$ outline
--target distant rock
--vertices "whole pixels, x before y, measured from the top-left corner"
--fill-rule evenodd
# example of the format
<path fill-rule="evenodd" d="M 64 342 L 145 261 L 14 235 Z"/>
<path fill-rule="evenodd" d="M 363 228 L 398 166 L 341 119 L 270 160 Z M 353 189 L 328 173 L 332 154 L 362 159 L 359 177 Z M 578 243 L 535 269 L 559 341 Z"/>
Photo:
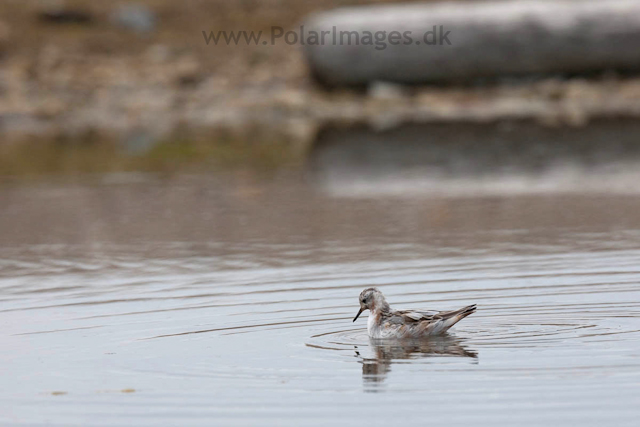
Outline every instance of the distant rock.
<path fill-rule="evenodd" d="M 382 81 L 374 81 L 369 85 L 368 92 L 369 96 L 374 99 L 387 100 L 395 100 L 400 99 L 405 95 L 405 91 L 403 86 L 395 83 L 386 82 Z"/>
<path fill-rule="evenodd" d="M 88 12 L 83 10 L 67 8 L 57 8 L 53 9 L 38 12 L 38 18 L 41 22 L 51 24 L 82 24 L 86 25 L 90 24 L 94 21 L 94 17 Z"/>
<path fill-rule="evenodd" d="M 111 15 L 111 21 L 117 25 L 127 29 L 141 34 L 145 34 L 153 32 L 157 25 L 157 18 L 154 12 L 146 6 L 137 4 L 128 4 L 118 7 Z"/>
<path fill-rule="evenodd" d="M 306 20 L 304 27 L 307 34 L 332 34 L 326 41 L 305 44 L 303 48 L 313 77 L 325 87 L 348 86 L 358 87 L 380 81 L 412 85 L 443 82 L 468 84 L 474 82 L 562 75 L 582 75 L 613 70 L 624 72 L 640 72 L 640 3 L 636 0 L 581 1 L 567 0 L 547 1 L 543 0 L 414 3 L 351 7 L 316 13 Z"/>

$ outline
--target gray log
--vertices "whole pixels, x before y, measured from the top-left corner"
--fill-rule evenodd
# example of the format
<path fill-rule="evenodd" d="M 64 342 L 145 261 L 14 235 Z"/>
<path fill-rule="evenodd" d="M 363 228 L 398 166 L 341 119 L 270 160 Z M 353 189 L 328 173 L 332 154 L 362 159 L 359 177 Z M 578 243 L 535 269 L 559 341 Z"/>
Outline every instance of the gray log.
<path fill-rule="evenodd" d="M 378 80 L 410 84 L 443 81 L 463 82 L 479 78 L 547 73 L 579 73 L 613 69 L 623 71 L 640 70 L 640 0 L 547 1 L 518 1 L 396 5 L 343 8 L 311 16 L 303 26 L 301 41 L 312 72 L 321 82 L 330 85 L 359 85 Z M 386 30 L 387 44 L 370 45 L 366 32 L 374 33 Z M 391 31 L 410 32 L 411 43 L 404 35 L 396 46 L 390 43 L 389 35 Z M 427 45 L 422 36 L 436 26 L 435 45 Z M 329 31 L 324 40 L 313 41 L 314 32 Z M 351 43 L 344 31 L 357 32 L 359 40 L 351 33 Z M 435 37 L 429 36 L 426 41 L 433 42 Z"/>

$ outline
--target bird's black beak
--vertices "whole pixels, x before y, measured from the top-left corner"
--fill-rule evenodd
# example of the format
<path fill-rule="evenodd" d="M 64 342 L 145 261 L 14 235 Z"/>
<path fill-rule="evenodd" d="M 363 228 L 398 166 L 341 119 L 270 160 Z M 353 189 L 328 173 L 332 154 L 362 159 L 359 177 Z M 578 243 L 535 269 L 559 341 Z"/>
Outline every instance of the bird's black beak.
<path fill-rule="evenodd" d="M 365 309 L 361 307 L 359 311 L 353 320 L 354 323 L 357 319 Z"/>

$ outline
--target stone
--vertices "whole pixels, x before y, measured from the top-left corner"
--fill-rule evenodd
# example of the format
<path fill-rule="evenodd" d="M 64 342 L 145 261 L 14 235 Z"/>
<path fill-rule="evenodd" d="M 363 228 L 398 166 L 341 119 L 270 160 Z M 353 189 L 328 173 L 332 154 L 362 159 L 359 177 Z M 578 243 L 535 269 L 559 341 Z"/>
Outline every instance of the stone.
<path fill-rule="evenodd" d="M 338 9 L 313 15 L 304 23 L 305 35 L 328 33 L 323 43 L 306 43 L 303 47 L 312 75 L 324 86 L 363 86 L 375 81 L 415 84 L 438 82 L 471 83 L 481 80 L 502 79 L 514 76 L 529 76 L 575 74 L 609 70 L 640 71 L 640 2 L 633 0 L 583 1 L 562 1 L 527 0 L 523 1 L 457 2 L 354 7 Z"/>
<path fill-rule="evenodd" d="M 38 13 L 38 18 L 41 22 L 51 24 L 81 24 L 86 25 L 90 24 L 94 21 L 94 17 L 88 12 L 84 10 L 67 8 L 56 8 L 47 10 Z"/>
<path fill-rule="evenodd" d="M 154 12 L 146 6 L 137 4 L 127 4 L 118 7 L 111 15 L 111 19 L 116 25 L 141 34 L 147 34 L 153 32 L 157 25 L 157 18 Z"/>

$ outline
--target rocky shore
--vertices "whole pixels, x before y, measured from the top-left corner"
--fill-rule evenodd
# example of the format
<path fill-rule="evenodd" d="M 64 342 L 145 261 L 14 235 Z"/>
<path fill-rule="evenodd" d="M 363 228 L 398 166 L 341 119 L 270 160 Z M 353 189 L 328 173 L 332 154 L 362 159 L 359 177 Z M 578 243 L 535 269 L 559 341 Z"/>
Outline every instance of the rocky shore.
<path fill-rule="evenodd" d="M 526 79 L 479 82 L 465 86 L 401 86 L 377 82 L 365 89 L 328 91 L 319 87 L 308 74 L 300 46 L 277 43 L 273 45 L 207 45 L 202 32 L 217 30 L 269 30 L 270 26 L 294 27 L 310 12 L 345 5 L 371 2 L 324 0 L 311 5 L 285 0 L 262 2 L 187 1 L 151 0 L 131 4 L 127 2 L 55 2 L 53 7 L 37 0 L 3 1 L 0 23 L 0 146 L 34 140 L 99 138 L 134 145 L 143 139 L 148 146 L 173 138 L 201 135 L 251 141 L 276 140 L 291 141 L 291 147 L 304 150 L 322 125 L 363 123 L 382 129 L 406 122 L 449 121 L 495 121 L 509 119 L 529 119 L 551 126 L 583 126 L 592 118 L 640 116 L 640 76 L 622 76 L 611 72 L 590 76 L 548 76 Z"/>

